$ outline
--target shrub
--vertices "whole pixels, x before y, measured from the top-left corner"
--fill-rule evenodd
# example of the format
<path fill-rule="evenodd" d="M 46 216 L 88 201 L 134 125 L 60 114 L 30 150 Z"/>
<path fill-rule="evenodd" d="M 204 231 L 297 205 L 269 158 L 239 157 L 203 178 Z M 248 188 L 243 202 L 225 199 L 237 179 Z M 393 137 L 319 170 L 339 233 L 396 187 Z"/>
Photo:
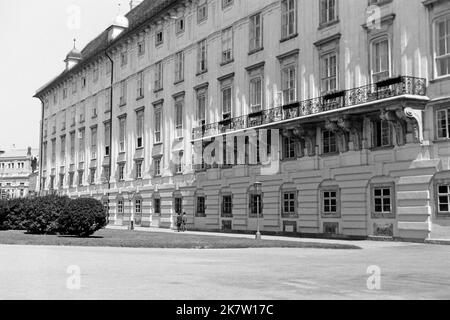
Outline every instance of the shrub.
<path fill-rule="evenodd" d="M 3 224 L 3 229 L 10 230 L 21 230 L 25 229 L 24 224 L 26 214 L 30 209 L 30 199 L 13 199 L 6 202 L 4 208 L 6 212 L 6 219 Z"/>
<path fill-rule="evenodd" d="M 55 234 L 59 231 L 58 220 L 60 216 L 66 209 L 71 200 L 67 197 L 61 197 L 52 195 L 52 196 L 41 197 L 29 200 L 30 204 L 28 210 L 25 212 L 24 217 L 23 225 L 28 232 L 34 234 Z"/>
<path fill-rule="evenodd" d="M 70 235 L 82 237 L 88 237 L 107 225 L 107 217 L 102 203 L 98 200 L 86 198 L 79 198 L 81 199 L 71 200 L 66 208 L 58 218 L 57 222 L 59 226 L 59 233 L 66 235 Z"/>
<path fill-rule="evenodd" d="M 8 208 L 7 201 L 1 200 L 0 201 L 0 230 L 8 230 L 6 223 L 8 215 L 9 210 Z"/>

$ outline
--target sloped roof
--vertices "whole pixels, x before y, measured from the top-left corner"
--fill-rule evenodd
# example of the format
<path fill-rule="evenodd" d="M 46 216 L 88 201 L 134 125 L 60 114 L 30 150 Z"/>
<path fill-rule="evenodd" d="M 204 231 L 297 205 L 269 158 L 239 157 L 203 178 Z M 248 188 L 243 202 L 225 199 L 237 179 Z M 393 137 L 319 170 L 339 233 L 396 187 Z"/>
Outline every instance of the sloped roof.
<path fill-rule="evenodd" d="M 0 159 L 5 158 L 25 158 L 27 157 L 28 149 L 9 149 L 11 150 L 7 150 L 3 153 L 0 153 Z M 39 151 L 38 149 L 31 149 L 31 155 L 36 157 Z"/>
<path fill-rule="evenodd" d="M 161 12 L 181 0 L 145 0 L 125 15 L 129 21 L 129 28 L 116 39 L 112 43 L 116 43 L 134 32 L 147 21 L 156 17 Z M 81 69 L 81 68 L 107 49 L 111 45 L 108 41 L 108 29 L 106 29 L 95 38 L 88 43 L 82 50 L 82 59 L 76 66 L 69 70 L 64 71 L 39 89 L 37 91 L 34 97 L 37 97 L 53 85 Z"/>

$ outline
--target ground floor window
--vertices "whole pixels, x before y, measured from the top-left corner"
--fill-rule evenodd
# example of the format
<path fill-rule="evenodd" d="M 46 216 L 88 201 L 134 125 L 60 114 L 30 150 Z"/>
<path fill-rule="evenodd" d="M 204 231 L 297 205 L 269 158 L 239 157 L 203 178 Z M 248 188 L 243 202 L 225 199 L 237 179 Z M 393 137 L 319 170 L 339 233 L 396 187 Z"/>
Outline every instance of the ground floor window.
<path fill-rule="evenodd" d="M 182 202 L 182 198 L 180 197 L 176 197 L 175 200 L 175 213 L 177 214 L 181 214 L 183 213 Z"/>
<path fill-rule="evenodd" d="M 118 200 L 118 204 L 117 211 L 118 214 L 123 214 L 124 212 L 124 201 L 122 200 Z"/>
<path fill-rule="evenodd" d="M 333 131 L 325 130 L 327 131 L 323 131 L 322 135 L 323 145 L 323 154 L 326 154 L 335 153 L 338 151 L 337 148 L 337 140 L 336 135 Z"/>
<path fill-rule="evenodd" d="M 382 215 L 391 214 L 393 210 L 392 209 L 392 188 L 390 187 L 374 187 L 373 190 L 374 212 L 377 215 Z"/>
<path fill-rule="evenodd" d="M 325 217 L 333 217 L 338 216 L 340 215 L 339 200 L 339 191 L 338 187 L 331 187 L 333 188 L 328 188 L 321 191 L 322 205 L 322 215 Z"/>
<path fill-rule="evenodd" d="M 202 197 L 197 197 L 196 206 L 196 216 L 199 217 L 204 217 L 206 216 L 206 212 L 205 197 L 201 196 Z"/>
<path fill-rule="evenodd" d="M 449 215 L 450 213 L 450 184 L 438 184 L 437 187 L 437 191 L 438 209 L 438 213 L 441 214 Z"/>
<path fill-rule="evenodd" d="M 155 199 L 154 200 L 154 214 L 158 216 L 162 215 L 161 214 L 161 199 L 157 198 Z"/>
<path fill-rule="evenodd" d="M 283 192 L 282 195 L 282 213 L 283 217 L 287 217 L 294 216 L 297 214 L 297 204 L 296 197 L 297 195 L 295 191 L 291 191 L 287 192 Z"/>
<path fill-rule="evenodd" d="M 232 201 L 232 197 L 231 195 L 227 195 L 222 197 L 222 217 L 232 217 L 233 215 L 232 208 L 233 206 Z"/>
<path fill-rule="evenodd" d="M 90 169 L 90 184 L 95 184 L 95 179 L 96 169 Z"/>
<path fill-rule="evenodd" d="M 255 218 L 259 216 L 262 217 L 263 215 L 262 196 L 261 194 L 253 194 L 251 195 L 250 196 L 250 216 Z"/>
<path fill-rule="evenodd" d="M 83 179 L 84 171 L 79 171 L 78 174 L 78 185 L 81 186 L 83 185 Z"/>

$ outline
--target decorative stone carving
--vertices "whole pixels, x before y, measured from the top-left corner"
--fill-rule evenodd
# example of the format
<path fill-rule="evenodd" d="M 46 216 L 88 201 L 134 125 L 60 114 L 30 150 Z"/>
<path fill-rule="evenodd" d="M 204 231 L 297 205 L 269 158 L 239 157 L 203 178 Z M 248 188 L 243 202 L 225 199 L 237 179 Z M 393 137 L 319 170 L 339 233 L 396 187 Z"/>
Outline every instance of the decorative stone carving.
<path fill-rule="evenodd" d="M 383 120 L 387 121 L 393 125 L 394 129 L 394 139 L 395 145 L 400 146 L 404 145 L 405 143 L 406 124 L 404 120 L 400 117 L 398 115 L 398 110 L 396 111 L 389 110 L 391 111 L 382 110 L 380 115 L 380 119 Z"/>
<path fill-rule="evenodd" d="M 423 111 L 421 110 L 415 109 L 408 107 L 407 106 L 404 110 L 405 115 L 409 118 L 414 119 L 415 119 L 417 123 L 417 127 L 415 129 L 418 139 L 420 143 L 423 143 L 424 139 L 423 124 Z"/>

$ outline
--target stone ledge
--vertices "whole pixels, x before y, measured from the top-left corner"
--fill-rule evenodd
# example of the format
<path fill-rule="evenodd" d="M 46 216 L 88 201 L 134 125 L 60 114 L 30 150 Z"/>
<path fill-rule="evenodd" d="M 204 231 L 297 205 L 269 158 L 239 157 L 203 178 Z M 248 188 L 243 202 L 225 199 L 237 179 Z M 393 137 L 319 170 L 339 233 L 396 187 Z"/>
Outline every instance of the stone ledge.
<path fill-rule="evenodd" d="M 450 239 L 428 239 L 424 241 L 426 244 L 443 245 L 450 245 Z"/>

